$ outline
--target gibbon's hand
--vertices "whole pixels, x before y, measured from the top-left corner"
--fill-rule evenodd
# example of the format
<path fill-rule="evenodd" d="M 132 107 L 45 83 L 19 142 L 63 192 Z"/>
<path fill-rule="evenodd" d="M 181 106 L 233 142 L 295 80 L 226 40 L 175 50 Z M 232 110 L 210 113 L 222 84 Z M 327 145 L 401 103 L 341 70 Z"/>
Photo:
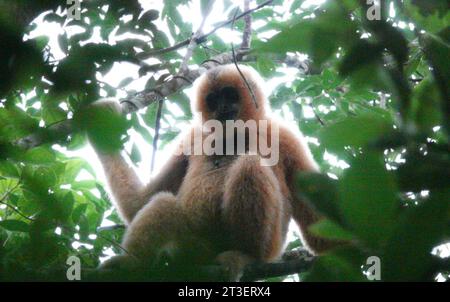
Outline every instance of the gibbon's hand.
<path fill-rule="evenodd" d="M 119 132 L 124 131 L 121 127 L 125 125 L 122 115 L 122 108 L 119 102 L 113 99 L 100 99 L 89 105 L 82 114 L 87 135 L 89 142 L 98 153 L 104 153 L 109 150 L 108 146 L 114 146 L 119 147 L 120 143 Z M 104 134 L 109 135 L 113 134 L 110 139 Z M 115 145 L 110 143 L 115 142 Z"/>

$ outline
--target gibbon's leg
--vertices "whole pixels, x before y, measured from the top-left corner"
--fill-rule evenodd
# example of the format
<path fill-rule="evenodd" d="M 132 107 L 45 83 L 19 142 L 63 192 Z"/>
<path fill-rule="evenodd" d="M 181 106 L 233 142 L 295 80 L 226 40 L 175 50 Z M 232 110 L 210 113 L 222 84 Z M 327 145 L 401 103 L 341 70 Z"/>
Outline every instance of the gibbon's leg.
<path fill-rule="evenodd" d="M 278 256 L 283 246 L 282 221 L 282 197 L 277 179 L 270 167 L 261 166 L 259 155 L 241 155 L 229 169 L 225 185 L 224 201 L 223 206 L 223 218 L 230 235 L 232 249 L 239 251 L 251 257 L 256 260 L 269 261 L 274 259 Z"/>
<path fill-rule="evenodd" d="M 149 203 L 147 204 L 138 212 L 128 228 L 123 241 L 123 246 L 128 253 L 148 265 L 153 265 L 157 263 L 162 252 L 166 249 L 169 253 L 176 243 L 181 241 L 182 236 L 187 236 L 186 220 L 175 197 L 172 193 L 162 192 L 153 196 Z"/>

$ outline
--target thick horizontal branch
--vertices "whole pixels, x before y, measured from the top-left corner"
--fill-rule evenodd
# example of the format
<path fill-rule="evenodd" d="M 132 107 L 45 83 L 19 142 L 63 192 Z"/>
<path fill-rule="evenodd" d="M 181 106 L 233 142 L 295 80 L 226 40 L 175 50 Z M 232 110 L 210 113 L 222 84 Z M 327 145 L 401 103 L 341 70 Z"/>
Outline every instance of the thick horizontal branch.
<path fill-rule="evenodd" d="M 213 68 L 219 65 L 227 64 L 232 62 L 232 57 L 231 53 L 222 53 L 206 61 L 198 69 L 189 69 L 152 89 L 135 94 L 121 100 L 122 108 L 122 112 L 126 114 L 134 112 L 162 99 L 191 85 L 193 81 L 209 69 Z M 72 133 L 74 129 L 73 120 L 66 120 L 48 127 L 44 130 L 20 139 L 15 142 L 16 145 L 24 149 L 29 149 L 51 141 L 63 139 Z M 241 59 L 249 50 L 236 52 L 238 59 Z"/>
<path fill-rule="evenodd" d="M 210 265 L 206 266 L 198 266 L 166 267 L 157 271 L 155 270 L 151 271 L 143 269 L 135 271 L 116 269 L 83 269 L 81 266 L 81 281 L 89 282 L 108 281 L 227 281 L 227 274 L 223 266 L 216 265 Z M 294 274 L 304 272 L 310 269 L 314 262 L 315 258 L 304 249 L 296 249 L 293 257 L 283 257 L 283 261 L 272 263 L 256 263 L 248 265 L 245 269 L 240 281 L 254 281 L 263 280 L 269 278 L 285 276 Z M 67 268 L 48 271 L 22 270 L 18 269 L 13 272 L 3 272 L 0 276 L 0 281 L 68 281 L 66 276 Z"/>

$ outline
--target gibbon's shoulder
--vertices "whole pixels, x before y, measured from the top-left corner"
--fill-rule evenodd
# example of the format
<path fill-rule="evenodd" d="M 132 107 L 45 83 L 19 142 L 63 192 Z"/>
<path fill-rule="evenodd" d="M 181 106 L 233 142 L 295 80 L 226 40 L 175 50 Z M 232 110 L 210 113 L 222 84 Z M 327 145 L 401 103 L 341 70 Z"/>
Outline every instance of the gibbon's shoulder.
<path fill-rule="evenodd" d="M 273 121 L 274 123 L 278 123 L 279 129 L 279 141 L 281 158 L 283 161 L 286 168 L 293 168 L 303 170 L 312 170 L 317 171 L 319 170 L 318 166 L 313 157 L 309 147 L 306 139 L 302 132 L 297 128 L 286 123 L 281 122 Z"/>

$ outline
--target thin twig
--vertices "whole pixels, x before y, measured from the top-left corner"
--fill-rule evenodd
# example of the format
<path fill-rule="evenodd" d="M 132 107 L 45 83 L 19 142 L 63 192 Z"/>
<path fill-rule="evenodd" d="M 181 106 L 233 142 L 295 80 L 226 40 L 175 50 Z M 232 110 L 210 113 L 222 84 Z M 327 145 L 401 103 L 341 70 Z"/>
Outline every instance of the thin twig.
<path fill-rule="evenodd" d="M 188 46 L 187 51 L 180 66 L 179 73 L 179 74 L 183 74 L 187 69 L 189 60 L 192 56 L 193 52 L 199 41 L 199 38 L 202 34 L 204 25 L 213 7 L 213 5 L 215 1 L 213 0 L 209 0 L 208 6 L 206 10 L 205 14 L 199 27 L 195 34 L 193 34 L 191 38 Z"/>
<path fill-rule="evenodd" d="M 141 53 L 136 56 L 140 59 L 147 59 L 153 56 L 169 52 L 174 51 L 186 46 L 190 43 L 191 39 L 187 39 L 167 48 L 155 50 L 147 53 Z M 219 29 L 228 25 L 232 23 L 233 19 L 224 22 L 220 24 L 209 32 L 200 36 L 197 40 L 197 43 L 200 43 L 206 39 L 210 35 L 214 33 Z M 237 20 L 247 15 L 252 13 L 257 10 L 273 2 L 273 0 L 268 0 L 252 9 L 244 12 L 234 18 Z"/>
<path fill-rule="evenodd" d="M 188 63 L 192 55 L 195 48 L 198 44 L 198 38 L 203 34 L 203 28 L 207 18 L 211 11 L 215 0 L 210 0 L 204 16 L 200 25 L 198 29 L 195 34 L 193 34 L 190 40 L 187 51 L 180 66 L 179 72 L 173 78 L 180 78 L 191 84 L 193 82 L 182 75 L 188 70 Z M 153 148 L 151 160 L 151 172 L 153 172 L 157 149 L 157 143 L 158 145 L 160 123 L 161 115 L 164 99 L 160 99 L 158 104 L 158 108 L 155 125 L 155 133 L 152 144 Z"/>
<path fill-rule="evenodd" d="M 157 149 L 158 137 L 159 139 L 160 122 L 163 105 L 163 99 L 162 99 L 160 100 L 159 100 L 156 118 L 155 125 L 155 134 L 153 139 L 152 148 L 153 146 L 151 161 L 151 172 L 153 172 Z"/>
<path fill-rule="evenodd" d="M 325 123 L 324 122 L 320 117 L 316 111 L 313 105 L 311 104 L 308 105 L 311 107 L 311 108 L 313 112 L 313 113 L 318 121 L 321 125 L 321 126 L 325 126 Z"/>
<path fill-rule="evenodd" d="M 233 58 L 233 62 L 242 79 L 243 79 L 251 95 L 256 108 L 258 109 L 258 105 L 256 99 L 256 98 L 252 89 L 244 75 L 240 69 L 237 63 L 235 51 L 234 46 L 234 45 L 231 41 L 231 47 Z M 237 16 L 238 9 L 236 9 L 233 19 L 231 26 L 232 31 L 234 29 L 234 25 L 236 14 Z"/>
<path fill-rule="evenodd" d="M 252 18 L 251 14 L 249 14 L 244 17 L 245 27 L 244 25 L 243 37 L 240 49 L 249 49 L 250 47 L 251 42 L 252 24 Z M 250 2 L 252 0 L 245 0 L 244 5 L 244 11 L 248 11 L 249 10 Z"/>
<path fill-rule="evenodd" d="M 122 112 L 125 114 L 131 113 L 148 106 L 170 95 L 180 91 L 190 85 L 189 81 L 192 82 L 206 71 L 219 65 L 232 63 L 234 59 L 247 62 L 256 60 L 257 56 L 251 55 L 249 50 L 237 49 L 234 55 L 229 53 L 222 53 L 210 59 L 204 61 L 199 68 L 194 69 L 190 69 L 183 75 L 184 79 L 175 76 L 151 89 L 147 89 L 138 93 L 132 94 L 121 100 Z M 23 149 L 30 149 L 46 143 L 54 143 L 60 141 L 67 141 L 67 137 L 77 129 L 76 125 L 72 119 L 69 119 L 60 123 L 53 125 L 17 140 L 13 144 Z M 315 71 L 309 67 L 308 62 L 303 62 L 300 66 L 297 61 L 287 57 L 274 57 L 273 60 L 278 63 L 284 63 L 289 66 L 299 68 L 303 74 L 315 73 Z"/>
<path fill-rule="evenodd" d="M 96 235 L 100 238 L 106 241 L 115 246 L 127 254 L 129 254 L 129 252 L 123 247 L 121 245 L 115 241 L 105 237 L 102 235 L 98 233 Z"/>
<path fill-rule="evenodd" d="M 124 229 L 127 227 L 123 224 L 115 224 L 115 225 L 100 227 L 97 228 L 97 232 L 108 231 L 110 231 L 120 229 Z"/>
<path fill-rule="evenodd" d="M 3 204 L 12 210 L 16 213 L 23 218 L 25 218 L 27 220 L 31 221 L 35 221 L 35 219 L 27 216 L 13 206 L 3 201 L 0 201 L 0 204 Z"/>
<path fill-rule="evenodd" d="M 12 192 L 19 186 L 21 182 L 22 176 L 21 176 L 17 183 L 18 184 L 16 184 L 4 194 L 0 200 L 0 204 L 3 204 L 10 209 L 16 213 L 23 218 L 30 221 L 33 221 L 36 220 L 24 214 L 22 212 L 12 205 L 11 205 L 6 202 L 5 201 Z"/>

